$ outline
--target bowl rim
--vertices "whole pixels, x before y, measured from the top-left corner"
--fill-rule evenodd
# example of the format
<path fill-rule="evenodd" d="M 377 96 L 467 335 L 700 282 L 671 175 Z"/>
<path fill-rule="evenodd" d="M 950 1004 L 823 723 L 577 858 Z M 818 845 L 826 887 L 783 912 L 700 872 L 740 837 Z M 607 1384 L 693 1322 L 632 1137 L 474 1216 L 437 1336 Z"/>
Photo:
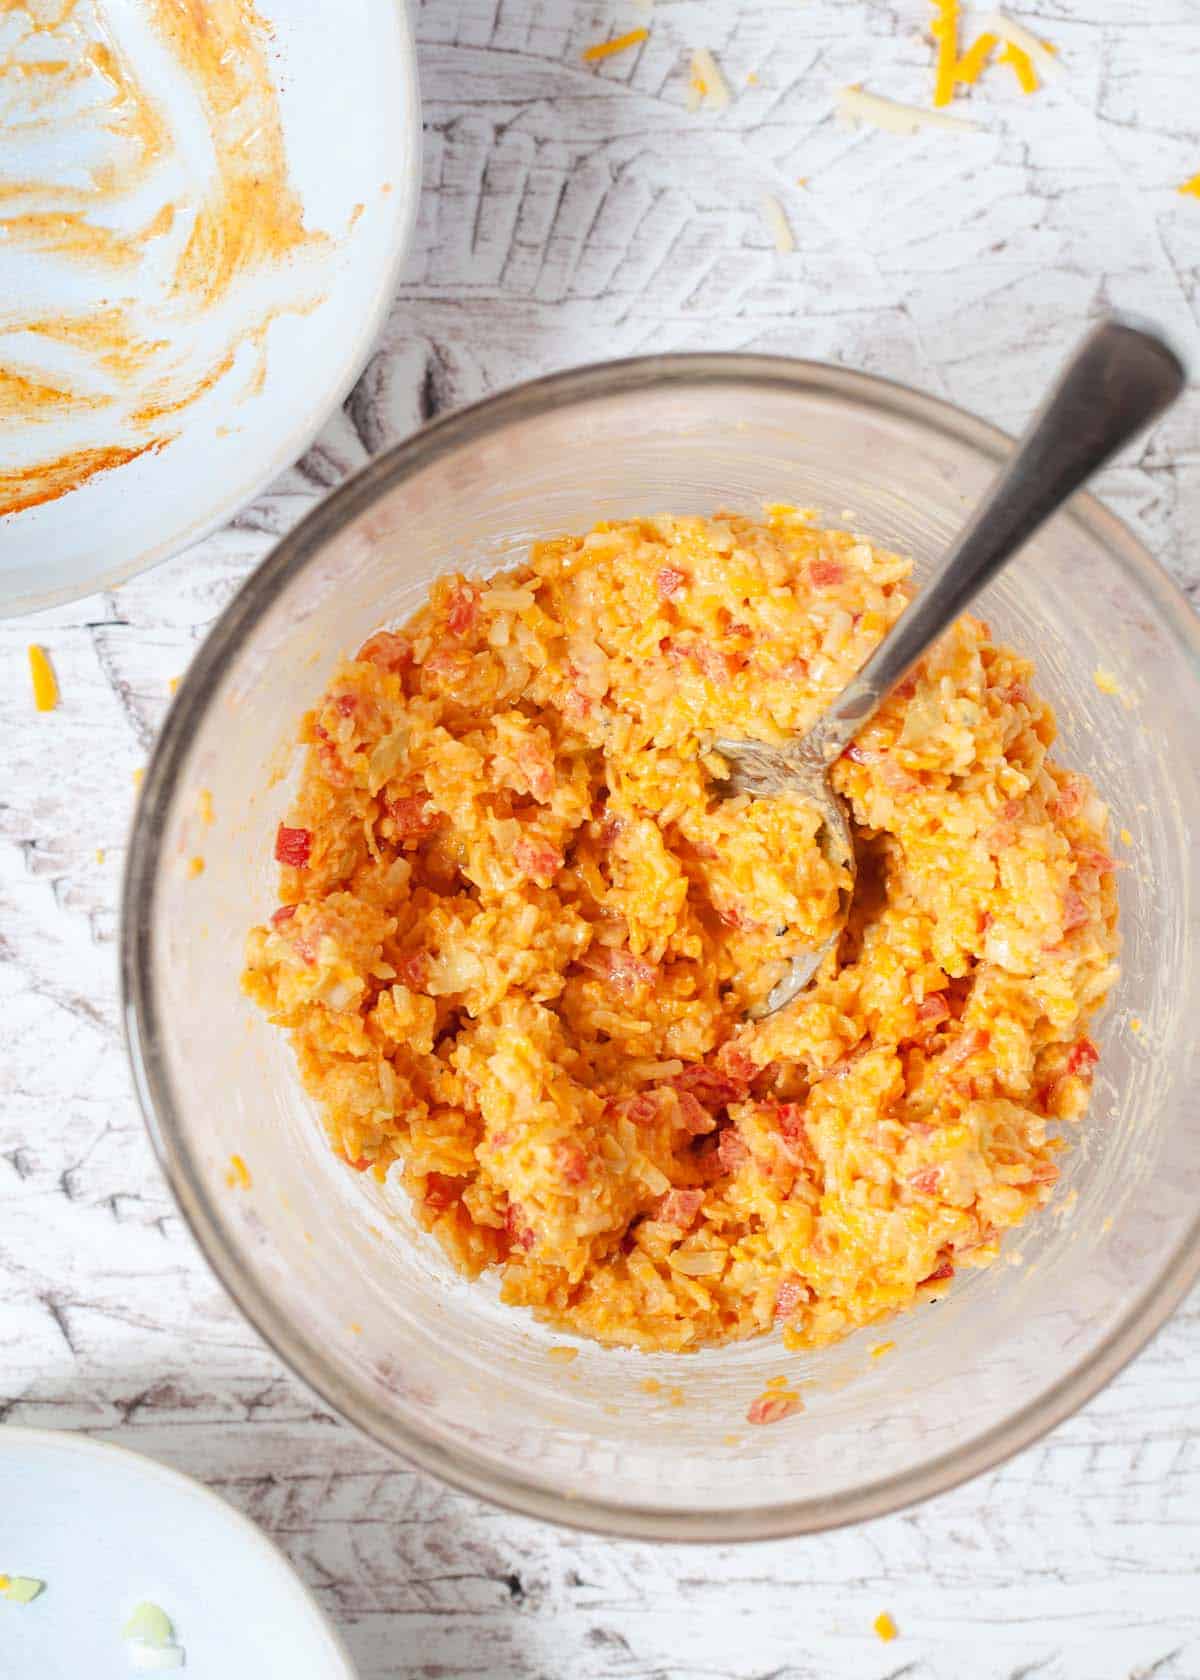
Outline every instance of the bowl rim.
<path fill-rule="evenodd" d="M 187 527 L 82 580 L 43 590 L 27 588 L 3 601 L 0 617 L 16 618 L 66 604 L 118 586 L 164 562 L 219 530 L 258 497 L 286 470 L 305 454 L 329 419 L 341 407 L 363 373 L 389 315 L 416 227 L 423 174 L 423 125 L 415 39 L 409 0 L 382 0 L 395 14 L 397 29 L 397 65 L 406 116 L 406 139 L 411 165 L 405 176 L 404 189 L 392 193 L 392 235 L 385 262 L 381 264 L 371 308 L 360 319 L 355 334 L 356 348 L 319 403 L 277 445 L 266 463 L 250 482 Z"/>
<path fill-rule="evenodd" d="M 816 361 L 736 351 L 652 355 L 572 368 L 520 384 L 433 421 L 359 471 L 305 516 L 245 581 L 196 652 L 156 742 L 135 814 L 123 882 L 120 969 L 122 1017 L 134 1084 L 154 1151 L 181 1212 L 211 1270 L 266 1344 L 318 1399 L 377 1443 L 453 1486 L 527 1516 L 613 1537 L 699 1543 L 770 1539 L 824 1531 L 886 1515 L 947 1491 L 1026 1448 L 1087 1402 L 1149 1342 L 1200 1275 L 1200 1209 L 1153 1283 L 1134 1299 L 1104 1343 L 1035 1399 L 966 1445 L 832 1499 L 791 1500 L 775 1505 L 698 1512 L 550 1491 L 463 1446 L 449 1447 L 415 1416 L 397 1417 L 358 1392 L 311 1338 L 240 1265 L 231 1225 L 207 1194 L 192 1155 L 175 1131 L 169 1075 L 161 1047 L 153 979 L 152 936 L 159 843 L 194 730 L 219 686 L 223 668 L 276 597 L 317 557 L 329 539 L 368 510 L 382 494 L 441 457 L 532 415 L 598 398 L 635 397 L 650 387 L 751 385 L 826 396 L 905 420 L 973 447 L 999 464 L 1014 446 L 1011 436 L 953 404 L 879 376 Z M 1185 596 L 1121 521 L 1088 492 L 1078 492 L 1061 514 L 1106 548 L 1200 676 L 1200 624 Z"/>

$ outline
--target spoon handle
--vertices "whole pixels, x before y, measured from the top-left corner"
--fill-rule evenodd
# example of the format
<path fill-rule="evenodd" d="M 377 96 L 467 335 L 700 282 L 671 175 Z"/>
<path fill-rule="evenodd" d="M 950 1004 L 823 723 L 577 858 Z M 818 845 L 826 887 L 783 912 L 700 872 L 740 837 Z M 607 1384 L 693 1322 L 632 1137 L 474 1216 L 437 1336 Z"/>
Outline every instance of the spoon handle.
<path fill-rule="evenodd" d="M 1012 455 L 938 570 L 854 679 L 805 738 L 805 747 L 827 765 L 837 758 L 888 695 L 977 594 L 1037 530 L 1101 465 L 1176 399 L 1186 383 L 1186 371 L 1179 357 L 1153 328 L 1114 315 L 1101 321 L 1082 341 Z"/>

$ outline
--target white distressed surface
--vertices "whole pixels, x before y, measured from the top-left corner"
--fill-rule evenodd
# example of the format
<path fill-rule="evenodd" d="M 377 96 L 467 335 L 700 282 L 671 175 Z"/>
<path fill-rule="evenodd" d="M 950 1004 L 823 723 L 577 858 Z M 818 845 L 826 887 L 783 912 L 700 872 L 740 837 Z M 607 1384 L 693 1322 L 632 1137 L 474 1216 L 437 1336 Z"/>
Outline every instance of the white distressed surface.
<path fill-rule="evenodd" d="M 1030 99 L 995 71 L 969 102 L 987 132 L 961 140 L 842 131 L 832 117 L 833 88 L 854 79 L 895 98 L 928 101 L 927 7 L 852 0 L 662 0 L 649 20 L 622 0 L 428 0 L 417 20 L 426 107 L 426 190 L 417 242 L 385 336 L 355 393 L 303 461 L 223 533 L 117 593 L 0 628 L 0 1281 L 0 1419 L 93 1431 L 156 1455 L 219 1488 L 279 1540 L 343 1628 L 365 1678 L 408 1676 L 844 1680 L 1101 1680 L 1200 1676 L 1200 1445 L 1195 1434 L 1200 1302 L 1194 1301 L 1105 1395 L 1016 1462 L 928 1506 L 848 1533 L 742 1550 L 645 1548 L 559 1533 L 473 1504 L 394 1464 L 313 1405 L 240 1321 L 207 1273 L 160 1183 L 132 1098 L 118 1034 L 114 979 L 116 903 L 133 783 L 167 703 L 167 684 L 248 569 L 330 485 L 430 414 L 549 368 L 655 348 L 752 348 L 828 358 L 907 380 L 1015 428 L 1085 314 L 1107 303 L 1144 310 L 1195 346 L 1200 204 L 1173 189 L 1200 166 L 1196 89 L 1200 15 L 1191 0 L 1044 0 L 1023 15 L 1058 45 L 1066 75 Z M 1103 493 L 1184 584 L 1200 590 L 1200 402 L 1194 394 L 1102 483 Z M 684 111 L 689 48 L 713 47 L 736 98 L 721 119 Z M 31 638 L 49 647 L 63 685 L 60 711 L 34 716 L 24 656 Z M 647 44 L 592 71 L 579 63 L 584 45 L 648 20 Z M 759 209 L 764 190 L 778 194 L 798 238 L 795 254 L 777 256 Z M 902 1636 L 884 1647 L 869 1624 L 887 1606 Z"/>

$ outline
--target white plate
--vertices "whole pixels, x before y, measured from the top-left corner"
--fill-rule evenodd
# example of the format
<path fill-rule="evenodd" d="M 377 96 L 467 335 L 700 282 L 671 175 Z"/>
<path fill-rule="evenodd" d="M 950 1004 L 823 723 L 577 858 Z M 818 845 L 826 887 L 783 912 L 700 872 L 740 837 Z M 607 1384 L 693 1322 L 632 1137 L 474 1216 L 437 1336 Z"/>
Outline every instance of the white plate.
<path fill-rule="evenodd" d="M 137 1454 L 83 1436 L 0 1426 L 0 1572 L 45 1580 L 45 1592 L 27 1606 L 0 1599 L 0 1674 L 7 1680 L 125 1680 L 134 1673 L 121 1629 L 135 1605 L 148 1599 L 169 1614 L 186 1659 L 182 1680 L 354 1680 L 354 1669 L 331 1625 L 282 1556 L 254 1525 L 198 1483 Z"/>
<path fill-rule="evenodd" d="M 49 53 L 44 36 L 17 39 L 27 14 L 0 10 L 0 178 L 33 181 L 24 198 L 4 197 L 0 218 L 69 208 L 82 180 L 88 239 L 112 226 L 129 235 L 123 262 L 46 248 L 32 221 L 0 227 L 0 366 L 33 386 L 0 382 L 0 507 L 18 500 L 12 474 L 92 448 L 137 447 L 146 439 L 172 438 L 159 449 L 97 474 L 62 497 L 0 516 L 0 612 L 32 610 L 120 580 L 181 548 L 225 520 L 299 455 L 356 378 L 384 319 L 415 215 L 420 175 L 420 125 L 414 54 L 404 0 L 253 0 L 269 31 L 264 50 L 240 59 L 265 66 L 265 89 L 277 97 L 287 168 L 308 231 L 323 237 L 294 249 L 283 263 L 248 264 L 216 305 L 171 285 L 201 206 L 217 181 L 212 118 L 195 91 L 207 84 L 167 50 L 150 19 L 175 12 L 168 0 L 78 0 L 63 28 L 88 32 L 96 16 L 123 54 L 133 81 L 163 116 L 166 140 L 139 155 L 155 160 L 135 190 L 123 161 L 112 193 L 97 198 L 90 164 L 139 156 L 133 104 L 109 99 L 112 81 L 100 82 L 78 34 L 54 49 L 60 58 L 77 49 L 86 74 L 70 99 L 96 96 L 96 110 L 71 120 L 66 82 L 46 104 L 53 118 L 16 124 L 14 100 L 38 99 L 36 76 L 13 69 L 13 57 Z M 93 314 L 114 304 L 161 346 L 131 373 L 105 362 L 96 344 L 44 333 L 41 320 Z M 169 398 L 194 387 L 233 350 L 234 362 L 200 398 L 147 420 L 142 392 L 156 382 Z M 227 151 L 236 160 L 258 143 L 248 124 Z M 252 0 L 209 0 L 214 13 Z M 58 383 L 71 402 L 42 400 Z M 164 366 L 181 356 L 184 364 L 164 379 Z"/>

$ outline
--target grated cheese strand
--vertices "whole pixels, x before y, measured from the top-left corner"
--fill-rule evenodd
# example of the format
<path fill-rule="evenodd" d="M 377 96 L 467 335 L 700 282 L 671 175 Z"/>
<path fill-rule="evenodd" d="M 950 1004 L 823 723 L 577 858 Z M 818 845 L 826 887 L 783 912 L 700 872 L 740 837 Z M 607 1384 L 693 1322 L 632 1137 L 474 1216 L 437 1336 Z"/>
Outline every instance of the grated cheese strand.
<path fill-rule="evenodd" d="M 691 90 L 697 97 L 692 109 L 704 102 L 714 110 L 722 111 L 728 108 L 731 102 L 729 90 L 721 71 L 709 49 L 701 47 L 693 52 L 691 60 Z"/>
<path fill-rule="evenodd" d="M 640 27 L 607 41 L 592 44 L 583 51 L 582 57 L 585 62 L 594 62 L 602 60 L 626 50 L 646 40 L 649 32 L 647 28 Z"/>
<path fill-rule="evenodd" d="M 936 44 L 935 79 L 933 106 L 940 107 L 949 104 L 953 97 L 958 57 L 959 0 L 931 0 L 935 14 L 931 29 Z"/>
<path fill-rule="evenodd" d="M 1192 177 L 1178 186 L 1176 190 L 1182 195 L 1192 196 L 1200 200 L 1200 171 Z"/>
<path fill-rule="evenodd" d="M 1023 51 L 1043 77 L 1054 72 L 1057 51 L 1048 43 L 1043 41 L 1019 23 L 999 11 L 986 16 L 981 23 L 982 30 L 996 34 L 1006 43 Z"/>
<path fill-rule="evenodd" d="M 894 1619 L 887 1611 L 880 1613 L 873 1622 L 873 1629 L 879 1639 L 885 1642 L 892 1642 L 897 1636 L 897 1629 Z"/>
<path fill-rule="evenodd" d="M 1023 92 L 1029 94 L 1037 91 L 1040 84 L 1035 68 L 1029 54 L 1009 41 L 997 62 L 1012 68 Z"/>
<path fill-rule="evenodd" d="M 926 127 L 944 128 L 964 132 L 976 132 L 979 125 L 970 120 L 893 101 L 864 91 L 857 85 L 838 90 L 836 97 L 838 114 L 851 120 L 864 122 L 895 133 L 911 135 Z"/>
<path fill-rule="evenodd" d="M 956 82 L 962 85 L 971 86 L 975 85 L 999 43 L 999 37 L 993 33 L 984 33 L 977 37 L 970 48 L 959 58 L 955 73 Z"/>
<path fill-rule="evenodd" d="M 782 254 L 789 254 L 795 250 L 796 242 L 782 205 L 774 195 L 764 194 L 761 202 L 763 214 L 777 251 Z"/>
<path fill-rule="evenodd" d="M 40 713 L 55 710 L 59 700 L 59 690 L 55 674 L 48 656 L 43 648 L 32 643 L 28 649 L 28 654 L 35 706 Z"/>

